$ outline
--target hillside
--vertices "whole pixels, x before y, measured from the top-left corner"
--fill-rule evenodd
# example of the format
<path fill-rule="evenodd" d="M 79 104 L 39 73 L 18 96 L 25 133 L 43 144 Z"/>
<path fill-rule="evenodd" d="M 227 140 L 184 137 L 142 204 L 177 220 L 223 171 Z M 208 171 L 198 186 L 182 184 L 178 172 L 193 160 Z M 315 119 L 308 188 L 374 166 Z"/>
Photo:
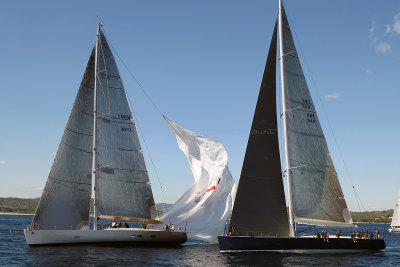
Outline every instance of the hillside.
<path fill-rule="evenodd" d="M 14 198 L 0 198 L 0 213 L 6 213 L 27 214 L 34 214 L 39 201 L 39 198 L 32 199 Z M 173 204 L 162 203 L 158 203 L 157 205 L 158 213 L 161 214 L 171 206 Z"/>
<path fill-rule="evenodd" d="M 352 216 L 354 222 L 378 223 L 391 223 L 391 218 L 393 214 L 393 209 L 389 210 L 377 211 L 355 212 L 351 212 L 351 216 Z"/>
<path fill-rule="evenodd" d="M 14 198 L 0 198 L 0 213 L 15 213 L 26 214 L 30 214 L 34 213 L 38 204 L 39 200 L 39 198 L 32 199 Z"/>

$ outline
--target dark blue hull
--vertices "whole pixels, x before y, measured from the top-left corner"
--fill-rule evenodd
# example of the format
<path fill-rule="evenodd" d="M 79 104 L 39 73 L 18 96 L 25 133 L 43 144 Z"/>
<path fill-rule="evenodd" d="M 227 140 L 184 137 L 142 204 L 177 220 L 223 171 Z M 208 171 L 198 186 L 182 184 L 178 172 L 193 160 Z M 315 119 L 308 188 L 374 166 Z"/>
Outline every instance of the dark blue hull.
<path fill-rule="evenodd" d="M 346 251 L 383 250 L 386 246 L 384 240 L 378 239 L 357 239 L 355 243 L 351 238 L 347 237 L 339 238 L 330 238 L 328 243 L 321 238 L 311 237 L 261 237 L 239 236 L 218 236 L 219 247 L 221 252 L 234 251 L 301 251 L 326 250 L 339 251 Z"/>

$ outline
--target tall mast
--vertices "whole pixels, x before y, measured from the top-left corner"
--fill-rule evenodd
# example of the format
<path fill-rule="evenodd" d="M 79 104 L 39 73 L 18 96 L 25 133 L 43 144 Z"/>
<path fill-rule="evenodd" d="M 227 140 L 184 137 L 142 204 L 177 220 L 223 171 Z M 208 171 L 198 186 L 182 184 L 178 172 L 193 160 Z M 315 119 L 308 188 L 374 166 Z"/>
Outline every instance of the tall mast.
<path fill-rule="evenodd" d="M 290 234 L 293 238 L 295 235 L 295 223 L 293 218 L 292 209 L 292 204 L 291 187 L 290 183 L 289 164 L 288 152 L 287 139 L 287 133 L 286 110 L 287 112 L 285 97 L 285 90 L 286 84 L 284 76 L 284 63 L 283 56 L 284 58 L 283 47 L 283 42 L 282 35 L 283 37 L 282 20 L 282 0 L 279 0 L 279 33 L 280 55 L 280 61 L 281 79 L 282 99 L 282 103 L 283 101 L 282 107 L 284 131 L 284 139 L 285 153 L 286 175 L 287 180 L 288 202 L 289 223 L 290 229 Z"/>
<path fill-rule="evenodd" d="M 97 32 L 95 44 L 95 69 L 94 74 L 95 72 L 94 79 L 95 79 L 94 84 L 94 97 L 93 120 L 93 151 L 92 174 L 92 178 L 93 182 L 92 183 L 94 186 L 93 190 L 94 194 L 94 211 L 93 230 L 97 230 L 98 220 L 98 187 L 97 166 L 96 154 L 97 154 L 96 150 L 97 150 L 96 146 L 97 110 L 97 85 L 98 63 L 98 47 L 100 39 L 100 28 L 102 25 L 100 21 L 97 26 Z"/>

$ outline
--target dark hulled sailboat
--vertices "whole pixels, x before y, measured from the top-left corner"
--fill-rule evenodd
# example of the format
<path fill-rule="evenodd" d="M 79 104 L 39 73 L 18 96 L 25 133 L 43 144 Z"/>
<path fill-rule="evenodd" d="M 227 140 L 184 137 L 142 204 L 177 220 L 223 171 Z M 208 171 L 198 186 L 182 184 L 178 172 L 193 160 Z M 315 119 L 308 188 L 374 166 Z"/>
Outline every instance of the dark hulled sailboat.
<path fill-rule="evenodd" d="M 351 237 L 330 238 L 328 242 L 316 237 L 295 237 L 295 223 L 329 227 L 354 227 L 330 154 L 329 150 L 310 95 L 300 63 L 283 6 L 281 0 L 279 0 L 279 16 L 275 25 L 252 124 L 229 228 L 228 233 L 218 237 L 220 251 L 263 251 L 268 250 L 289 251 L 320 250 L 326 251 L 363 250 L 379 250 L 385 248 L 384 240 L 374 239 L 358 239 L 355 243 Z M 286 173 L 288 184 L 288 199 L 289 207 L 287 212 L 282 176 L 278 137 L 276 106 L 276 74 L 277 28 L 279 22 L 280 63 L 281 71 L 286 166 Z"/>

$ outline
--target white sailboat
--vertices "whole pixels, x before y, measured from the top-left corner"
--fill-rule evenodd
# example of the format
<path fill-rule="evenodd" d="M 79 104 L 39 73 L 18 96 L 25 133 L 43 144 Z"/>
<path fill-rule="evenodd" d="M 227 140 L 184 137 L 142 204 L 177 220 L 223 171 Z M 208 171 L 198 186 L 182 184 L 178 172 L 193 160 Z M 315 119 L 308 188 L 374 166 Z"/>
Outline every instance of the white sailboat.
<path fill-rule="evenodd" d="M 360 239 L 355 241 L 350 237 L 330 238 L 328 242 L 317 236 L 296 236 L 296 223 L 317 226 L 342 228 L 343 227 L 355 227 L 348 209 L 317 113 L 306 82 L 296 49 L 287 17 L 281 0 L 279 0 L 279 13 L 274 29 L 249 136 L 236 196 L 228 231 L 218 238 L 220 250 L 229 252 L 242 251 L 319 251 L 356 251 L 385 249 L 385 242 L 381 239 Z M 281 75 L 283 131 L 286 169 L 282 171 L 280 159 L 276 107 L 276 92 L 277 38 L 279 30 L 279 56 Z M 286 175 L 287 184 L 288 210 L 286 206 L 282 174 Z"/>
<path fill-rule="evenodd" d="M 399 190 L 396 201 L 393 214 L 391 225 L 389 229 L 389 232 L 398 233 L 400 233 L 400 190 Z"/>
<path fill-rule="evenodd" d="M 92 51 L 73 107 L 42 195 L 32 222 L 24 232 L 27 244 L 31 246 L 42 245 L 95 243 L 100 244 L 173 245 L 186 242 L 187 236 L 185 232 L 166 231 L 146 228 L 110 228 L 100 229 L 100 220 L 109 220 L 131 222 L 138 222 L 144 224 L 161 224 L 162 222 L 156 219 L 157 213 L 149 178 L 135 123 L 126 93 L 115 60 L 99 23 L 94 47 Z M 94 194 L 94 217 L 92 230 L 89 221 L 92 190 Z"/>

